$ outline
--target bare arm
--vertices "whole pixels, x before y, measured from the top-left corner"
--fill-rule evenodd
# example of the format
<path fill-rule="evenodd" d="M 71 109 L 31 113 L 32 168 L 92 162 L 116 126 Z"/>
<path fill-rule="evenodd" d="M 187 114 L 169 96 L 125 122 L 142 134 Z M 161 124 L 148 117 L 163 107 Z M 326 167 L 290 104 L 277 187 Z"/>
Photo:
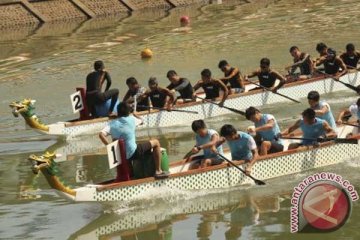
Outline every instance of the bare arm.
<path fill-rule="evenodd" d="M 265 131 L 269 130 L 273 128 L 275 124 L 275 121 L 272 119 L 270 120 L 264 125 L 254 129 L 256 130 L 254 131 Z"/>
<path fill-rule="evenodd" d="M 239 73 L 239 69 L 238 68 L 234 68 L 234 69 L 229 76 L 221 78 L 220 80 L 225 81 L 223 80 L 228 80 L 235 76 L 235 75 Z"/>
<path fill-rule="evenodd" d="M 321 109 L 317 110 L 315 110 L 316 116 L 322 116 L 328 112 L 329 112 L 329 109 L 327 105 L 324 105 Z"/>
<path fill-rule="evenodd" d="M 202 80 L 199 80 L 194 86 L 193 89 L 195 93 L 200 87 L 201 87 L 203 83 Z"/>
<path fill-rule="evenodd" d="M 287 135 L 288 135 L 292 132 L 299 128 L 300 126 L 301 120 L 297 120 L 294 124 L 287 129 L 282 132 L 281 133 L 282 136 Z"/>
<path fill-rule="evenodd" d="M 350 116 L 352 115 L 350 111 L 348 110 L 350 109 L 346 109 L 342 111 L 341 111 L 337 119 L 337 123 L 341 124 L 343 121 L 342 119 L 346 116 Z"/>
<path fill-rule="evenodd" d="M 222 97 L 222 99 L 220 103 L 222 106 L 228 96 L 229 92 L 228 88 L 226 86 L 222 81 L 218 80 L 216 80 L 214 79 L 223 91 L 224 93 Z"/>
<path fill-rule="evenodd" d="M 285 77 L 281 75 L 281 74 L 276 71 L 272 71 L 272 73 L 276 78 L 280 80 L 280 83 L 272 90 L 276 92 L 279 89 L 284 85 L 286 81 Z"/>
<path fill-rule="evenodd" d="M 347 73 L 347 67 L 341 58 L 337 57 L 336 57 L 335 61 L 337 61 L 340 66 L 342 70 L 342 71 L 336 74 L 336 77 L 339 78 L 345 74 Z"/>
<path fill-rule="evenodd" d="M 252 78 L 258 76 L 259 72 L 259 70 L 255 70 L 257 71 L 254 71 L 251 73 L 247 75 L 245 75 L 245 80 L 249 79 L 247 78 Z"/>
<path fill-rule="evenodd" d="M 109 142 L 106 135 L 102 132 L 100 132 L 99 135 L 99 137 L 101 141 L 104 145 L 108 145 L 109 143 Z"/>
<path fill-rule="evenodd" d="M 337 137 L 337 134 L 335 132 L 325 120 L 323 123 L 324 130 L 325 129 L 327 139 L 328 138 L 333 138 Z"/>
<path fill-rule="evenodd" d="M 167 107 L 172 108 L 170 107 L 174 104 L 175 100 L 174 94 L 169 90 L 165 88 L 163 88 L 159 89 L 169 97 L 169 99 L 167 103 Z"/>

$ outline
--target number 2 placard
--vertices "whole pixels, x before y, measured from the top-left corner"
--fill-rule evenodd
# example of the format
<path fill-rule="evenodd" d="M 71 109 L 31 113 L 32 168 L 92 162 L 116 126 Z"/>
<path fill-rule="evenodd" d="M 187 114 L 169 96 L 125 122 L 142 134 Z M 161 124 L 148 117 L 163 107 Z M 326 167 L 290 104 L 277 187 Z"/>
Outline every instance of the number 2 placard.
<path fill-rule="evenodd" d="M 78 91 L 75 93 L 70 95 L 71 103 L 72 103 L 73 113 L 76 113 L 84 109 L 84 107 L 80 91 Z"/>
<path fill-rule="evenodd" d="M 117 141 L 115 141 L 107 145 L 107 151 L 108 155 L 109 167 L 111 169 L 121 164 L 120 151 L 119 142 Z"/>

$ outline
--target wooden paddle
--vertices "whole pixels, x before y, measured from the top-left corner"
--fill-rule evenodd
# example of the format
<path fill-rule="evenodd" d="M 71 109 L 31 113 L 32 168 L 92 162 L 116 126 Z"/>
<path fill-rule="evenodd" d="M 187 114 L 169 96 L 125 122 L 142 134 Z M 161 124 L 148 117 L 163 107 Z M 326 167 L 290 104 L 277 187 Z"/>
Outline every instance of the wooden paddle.
<path fill-rule="evenodd" d="M 245 171 L 241 168 L 235 164 L 230 160 L 226 158 L 226 157 L 221 154 L 218 154 L 218 156 L 219 156 L 230 164 L 235 167 L 239 170 L 244 174 L 253 180 L 256 184 L 257 185 L 266 185 L 266 183 L 262 181 L 257 179 L 250 175 L 247 175 Z"/>
<path fill-rule="evenodd" d="M 190 113 L 194 114 L 198 114 L 198 112 L 196 111 L 184 110 L 178 109 L 174 109 L 168 110 L 164 108 L 154 107 L 146 106 L 142 105 L 138 105 L 138 107 L 152 109 L 154 109 L 162 111 L 167 111 L 172 112 L 170 111 L 179 112 Z"/>
<path fill-rule="evenodd" d="M 360 128 L 360 125 L 358 125 L 347 123 L 342 122 L 343 125 L 346 125 Z"/>
<path fill-rule="evenodd" d="M 238 114 L 245 116 L 245 112 L 243 111 L 228 107 L 224 106 L 221 106 L 224 108 Z M 204 101 L 218 106 L 221 107 L 220 104 L 217 103 L 212 101 L 211 100 L 196 96 L 196 98 L 198 98 Z"/>
<path fill-rule="evenodd" d="M 333 79 L 333 80 L 341 83 L 350 89 L 358 93 L 359 95 L 360 93 L 360 89 L 350 84 L 344 82 L 336 78 L 332 75 L 325 73 L 317 69 L 315 69 L 315 71 L 322 74 L 326 77 Z"/>
<path fill-rule="evenodd" d="M 282 139 L 297 140 L 307 140 L 316 142 L 320 142 L 333 141 L 336 143 L 351 144 L 358 144 L 358 139 L 338 138 L 305 138 L 287 137 L 278 137 Z"/>
<path fill-rule="evenodd" d="M 248 82 L 253 84 L 265 90 L 273 93 L 283 97 L 294 102 L 299 103 L 301 102 L 299 101 L 298 101 L 290 97 L 280 93 L 271 91 L 272 90 L 268 88 L 254 82 L 249 80 L 247 80 Z"/>

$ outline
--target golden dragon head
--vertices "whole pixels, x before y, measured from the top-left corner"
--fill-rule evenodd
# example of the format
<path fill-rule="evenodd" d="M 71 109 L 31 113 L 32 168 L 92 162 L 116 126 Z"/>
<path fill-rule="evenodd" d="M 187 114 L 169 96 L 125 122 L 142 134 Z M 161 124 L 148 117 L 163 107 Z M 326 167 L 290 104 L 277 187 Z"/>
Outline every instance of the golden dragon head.
<path fill-rule="evenodd" d="M 38 174 L 41 170 L 46 168 L 50 169 L 52 164 L 54 163 L 54 159 L 56 158 L 56 154 L 55 153 L 45 152 L 45 153 L 39 156 L 33 154 L 28 157 L 28 159 L 32 164 L 32 168 L 31 168 L 34 174 Z M 49 173 L 51 173 L 50 171 Z"/>
<path fill-rule="evenodd" d="M 31 117 L 32 114 L 33 116 L 32 110 L 34 109 L 34 105 L 36 101 L 36 100 L 29 99 L 25 99 L 21 101 L 15 101 L 9 104 L 9 107 L 12 108 L 12 112 L 15 117 L 19 117 L 19 113 L 23 114 L 29 117 Z"/>

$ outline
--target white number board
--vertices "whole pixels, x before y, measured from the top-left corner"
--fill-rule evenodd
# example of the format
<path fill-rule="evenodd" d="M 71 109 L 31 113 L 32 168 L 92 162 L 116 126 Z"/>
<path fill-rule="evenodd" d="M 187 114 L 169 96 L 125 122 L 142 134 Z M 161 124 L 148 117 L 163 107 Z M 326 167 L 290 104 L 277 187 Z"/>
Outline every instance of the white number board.
<path fill-rule="evenodd" d="M 83 101 L 81 95 L 80 91 L 77 91 L 77 92 L 70 95 L 71 103 L 72 103 L 73 113 L 77 113 L 82 110 L 84 109 Z"/>
<path fill-rule="evenodd" d="M 109 167 L 111 169 L 121 164 L 120 149 L 119 145 L 118 140 L 107 145 L 107 151 L 108 155 Z"/>

